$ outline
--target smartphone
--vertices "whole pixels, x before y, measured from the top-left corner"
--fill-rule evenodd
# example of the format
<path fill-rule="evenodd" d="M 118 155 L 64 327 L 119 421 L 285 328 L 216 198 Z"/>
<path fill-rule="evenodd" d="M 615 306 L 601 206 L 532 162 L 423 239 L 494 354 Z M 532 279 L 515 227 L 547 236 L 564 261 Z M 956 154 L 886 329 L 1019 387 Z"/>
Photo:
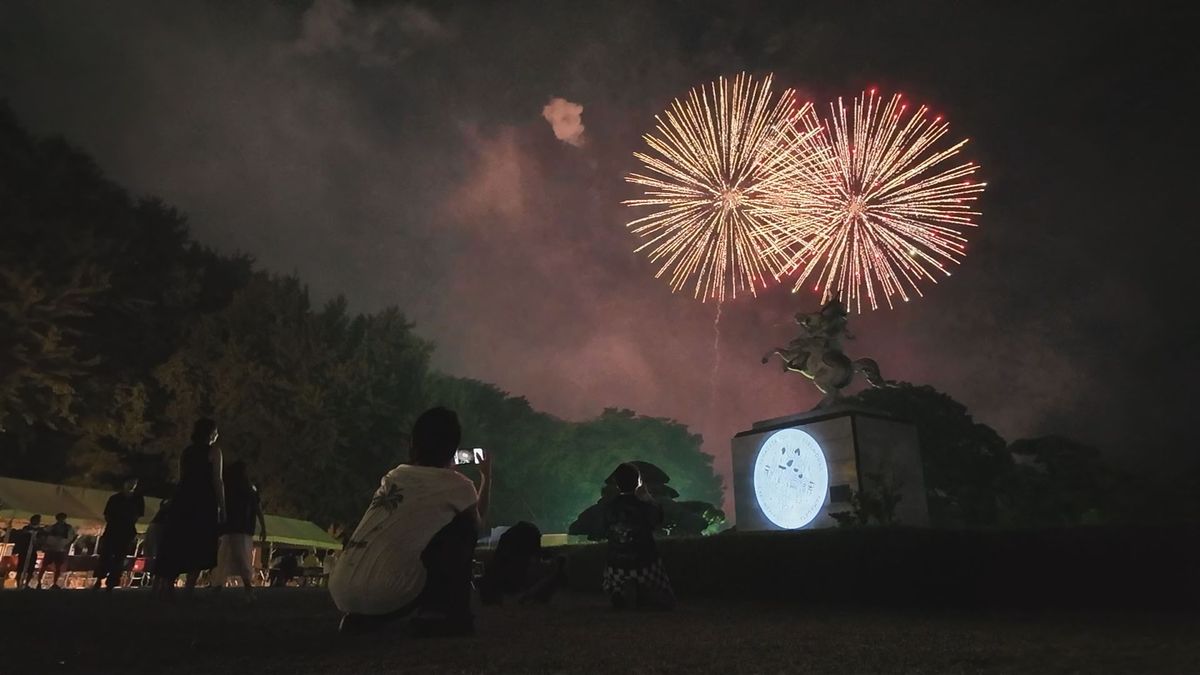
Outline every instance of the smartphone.
<path fill-rule="evenodd" d="M 482 462 L 485 452 L 483 448 L 475 448 L 471 449 L 461 449 L 456 451 L 455 460 L 455 465 L 472 464 L 478 464 Z"/>

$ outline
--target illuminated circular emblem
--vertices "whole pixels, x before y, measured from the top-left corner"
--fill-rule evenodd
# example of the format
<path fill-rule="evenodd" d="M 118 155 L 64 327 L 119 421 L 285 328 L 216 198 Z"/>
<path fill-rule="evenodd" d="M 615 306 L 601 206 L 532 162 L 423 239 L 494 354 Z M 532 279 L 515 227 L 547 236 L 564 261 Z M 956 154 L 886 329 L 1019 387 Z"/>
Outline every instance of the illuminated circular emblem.
<path fill-rule="evenodd" d="M 827 463 L 819 445 L 813 437 L 799 429 L 783 429 L 769 436 L 760 448 L 754 467 L 753 480 L 756 499 L 764 515 L 774 524 L 785 529 L 797 529 L 809 524 L 819 513 L 827 497 L 829 479 Z"/>

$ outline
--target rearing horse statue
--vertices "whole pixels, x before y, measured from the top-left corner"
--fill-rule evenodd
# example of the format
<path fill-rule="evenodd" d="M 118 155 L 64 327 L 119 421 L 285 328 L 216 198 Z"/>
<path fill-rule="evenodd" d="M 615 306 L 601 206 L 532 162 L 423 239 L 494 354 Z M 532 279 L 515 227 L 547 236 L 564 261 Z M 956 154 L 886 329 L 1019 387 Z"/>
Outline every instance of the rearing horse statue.
<path fill-rule="evenodd" d="M 827 408 L 841 401 L 841 390 L 849 385 L 855 373 L 861 373 L 873 387 L 886 387 L 892 384 L 882 378 L 877 363 L 871 358 L 862 358 L 852 361 L 842 352 L 841 339 L 854 339 L 847 329 L 847 310 L 837 298 L 829 300 L 818 312 L 795 314 L 795 321 L 801 328 L 801 335 L 789 343 L 787 347 L 774 349 L 762 357 L 762 363 L 767 363 L 774 354 L 782 358 L 784 370 L 799 373 L 810 379 L 824 396 L 815 409 Z"/>

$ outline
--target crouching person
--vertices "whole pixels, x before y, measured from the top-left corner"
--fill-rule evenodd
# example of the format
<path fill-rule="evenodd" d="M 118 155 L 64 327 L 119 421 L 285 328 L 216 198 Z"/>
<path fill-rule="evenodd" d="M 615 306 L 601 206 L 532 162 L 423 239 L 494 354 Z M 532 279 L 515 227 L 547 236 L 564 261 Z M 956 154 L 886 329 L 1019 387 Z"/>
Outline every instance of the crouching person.
<path fill-rule="evenodd" d="M 413 428 L 410 464 L 401 464 L 385 474 L 365 513 L 338 560 L 329 579 L 329 589 L 336 606 L 344 613 L 339 631 L 349 634 L 363 633 L 394 620 L 410 617 L 417 634 L 458 635 L 473 633 L 473 618 L 470 611 L 472 559 L 478 532 L 482 529 L 488 506 L 491 474 L 491 456 L 485 456 L 480 464 L 481 481 L 478 493 L 472 481 L 454 469 L 454 457 L 462 436 L 457 414 L 445 408 L 433 408 L 420 415 Z"/>
<path fill-rule="evenodd" d="M 559 586 L 566 582 L 565 559 L 561 556 L 547 556 L 541 547 L 541 531 L 533 524 L 522 520 L 510 528 L 500 537 L 492 558 L 479 582 L 479 592 L 482 603 L 486 605 L 501 605 L 507 595 L 515 597 L 520 604 L 549 602 Z"/>
<path fill-rule="evenodd" d="M 675 601 L 673 590 L 654 541 L 653 534 L 663 521 L 662 507 L 655 502 L 641 481 L 640 472 L 635 464 L 623 463 L 614 471 L 613 476 L 620 493 L 606 504 L 604 515 L 604 527 L 608 541 L 607 564 L 603 573 L 602 586 L 615 608 L 671 608 Z"/>

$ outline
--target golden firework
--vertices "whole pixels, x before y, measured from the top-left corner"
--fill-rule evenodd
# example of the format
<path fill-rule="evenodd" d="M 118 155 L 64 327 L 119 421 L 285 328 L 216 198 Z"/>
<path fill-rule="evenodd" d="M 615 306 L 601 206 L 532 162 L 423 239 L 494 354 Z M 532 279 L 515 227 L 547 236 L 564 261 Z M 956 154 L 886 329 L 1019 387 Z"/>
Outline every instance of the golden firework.
<path fill-rule="evenodd" d="M 772 75 L 758 80 L 744 73 L 695 88 L 684 97 L 675 100 L 657 120 L 655 131 L 643 137 L 650 151 L 634 153 L 646 170 L 625 176 L 627 181 L 644 187 L 643 197 L 623 202 L 628 206 L 653 210 L 627 225 L 643 242 L 636 250 L 646 251 L 651 262 L 659 266 L 655 277 L 668 276 L 673 292 L 690 286 L 696 298 L 722 300 L 743 290 L 755 294 L 756 288 L 781 275 L 807 241 L 803 191 L 813 173 L 809 158 L 796 150 L 820 130 L 815 124 L 800 123 L 813 115 L 810 103 L 798 107 L 791 89 L 774 96 Z"/>

